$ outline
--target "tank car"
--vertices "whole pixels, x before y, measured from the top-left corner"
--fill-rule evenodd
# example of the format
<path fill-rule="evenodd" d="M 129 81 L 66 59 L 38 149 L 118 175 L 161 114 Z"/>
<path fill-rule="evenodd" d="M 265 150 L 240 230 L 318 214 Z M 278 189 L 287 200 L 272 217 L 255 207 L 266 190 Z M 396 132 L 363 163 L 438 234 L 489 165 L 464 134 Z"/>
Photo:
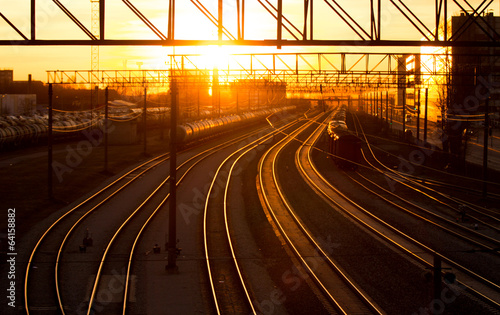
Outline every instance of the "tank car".
<path fill-rule="evenodd" d="M 285 110 L 294 109 L 294 107 L 288 107 L 281 109 L 265 110 L 261 110 L 253 112 L 248 112 L 237 115 L 231 115 L 209 120 L 205 120 L 183 124 L 177 127 L 177 143 L 186 143 L 205 138 L 214 135 L 230 131 L 234 128 L 252 123 L 264 117 L 266 117 L 272 113 L 275 113 L 281 110 Z"/>

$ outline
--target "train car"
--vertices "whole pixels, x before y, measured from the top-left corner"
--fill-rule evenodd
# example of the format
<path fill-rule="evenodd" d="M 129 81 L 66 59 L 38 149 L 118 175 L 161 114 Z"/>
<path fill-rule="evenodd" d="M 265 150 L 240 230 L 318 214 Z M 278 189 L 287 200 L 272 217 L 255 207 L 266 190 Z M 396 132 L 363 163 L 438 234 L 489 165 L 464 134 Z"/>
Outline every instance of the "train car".
<path fill-rule="evenodd" d="M 358 165 L 361 161 L 361 147 L 362 141 L 358 137 L 353 134 L 347 129 L 339 126 L 338 128 L 332 128 L 328 130 L 329 138 L 329 151 L 333 156 L 333 160 L 339 168 L 345 169 L 356 170 Z"/>
<path fill-rule="evenodd" d="M 293 110 L 296 108 L 292 106 L 293 107 L 289 107 L 278 109 L 267 110 L 262 110 L 234 115 L 225 116 L 210 120 L 205 120 L 183 124 L 177 127 L 177 141 L 179 144 L 192 142 L 222 133 L 227 132 L 235 128 L 253 123 L 261 119 L 261 120 L 273 113 L 286 110 Z"/>

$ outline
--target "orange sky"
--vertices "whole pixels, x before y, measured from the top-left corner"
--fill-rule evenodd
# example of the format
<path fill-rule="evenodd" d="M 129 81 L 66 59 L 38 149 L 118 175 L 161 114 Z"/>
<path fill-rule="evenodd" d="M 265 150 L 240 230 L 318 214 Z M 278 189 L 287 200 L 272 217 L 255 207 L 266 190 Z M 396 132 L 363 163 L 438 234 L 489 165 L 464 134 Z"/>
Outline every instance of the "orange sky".
<path fill-rule="evenodd" d="M 15 80 L 26 80 L 30 72 L 35 80 L 46 81 L 45 70 L 87 70 L 91 68 L 90 47 L 38 47 L 4 46 L 0 48 L 0 69 L 14 69 Z M 144 69 L 163 69 L 167 67 L 168 55 L 175 51 L 170 47 L 100 47 L 100 69 L 137 69 L 139 61 Z M 106 1 L 106 39 L 157 39 L 156 35 L 143 24 L 121 1 Z M 37 0 L 37 39 L 87 39 L 86 35 L 74 24 L 49 0 Z M 199 12 L 189 0 L 176 0 L 176 39 L 217 39 L 217 28 Z M 359 39 L 323 1 L 315 1 L 315 39 Z M 245 35 L 245 39 L 266 39 L 275 38 L 276 20 L 255 1 L 247 1 Z M 420 39 L 420 35 L 388 0 L 383 0 L 382 21 L 382 29 L 383 39 Z M 0 11 L 28 37 L 30 33 L 29 24 L 29 10 L 30 0 L 1 0 Z M 131 2 L 165 34 L 167 26 L 167 1 L 149 0 L 132 0 Z M 365 51 L 365 47 L 328 48 L 324 47 L 308 48 L 286 47 L 280 50 L 273 48 L 260 48 L 238 47 L 228 50 L 240 53 L 251 52 L 344 51 L 342 52 Z M 365 29 L 369 30 L 369 0 L 338 0 L 344 7 Z M 407 0 L 403 2 L 427 25 L 432 28 L 434 24 L 434 0 Z M 91 8 L 90 1 L 60 0 L 89 30 L 91 26 Z M 303 1 L 284 1 L 284 15 L 299 28 L 303 27 Z M 236 14 L 235 1 L 225 0 L 224 5 L 224 26 L 236 35 Z M 21 39 L 8 24 L 0 19 L 0 39 Z M 204 53 L 207 49 L 202 47 L 181 48 L 177 47 L 175 53 Z M 216 1 L 202 1 L 214 15 L 217 15 Z M 450 1 L 449 13 L 459 13 L 459 8 Z M 395 48 L 378 48 L 383 52 L 396 52 Z M 500 1 L 495 1 L 491 8 L 498 9 Z M 283 31 L 284 38 L 293 39 L 287 32 Z M 481 1 L 468 1 L 477 6 Z"/>

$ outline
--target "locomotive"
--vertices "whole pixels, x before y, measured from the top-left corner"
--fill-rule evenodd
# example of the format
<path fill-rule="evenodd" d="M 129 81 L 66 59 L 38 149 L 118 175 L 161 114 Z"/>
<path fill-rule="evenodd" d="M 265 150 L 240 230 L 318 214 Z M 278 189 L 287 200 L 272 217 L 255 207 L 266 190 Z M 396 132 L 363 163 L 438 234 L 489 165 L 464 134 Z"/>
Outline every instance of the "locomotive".
<path fill-rule="evenodd" d="M 345 122 L 346 112 L 344 108 L 337 111 L 334 115 L 334 120 L 329 122 L 327 129 L 329 146 L 329 153 L 333 155 L 333 160 L 339 168 L 345 169 L 356 170 L 361 160 L 361 147 L 362 141 L 349 130 Z"/>

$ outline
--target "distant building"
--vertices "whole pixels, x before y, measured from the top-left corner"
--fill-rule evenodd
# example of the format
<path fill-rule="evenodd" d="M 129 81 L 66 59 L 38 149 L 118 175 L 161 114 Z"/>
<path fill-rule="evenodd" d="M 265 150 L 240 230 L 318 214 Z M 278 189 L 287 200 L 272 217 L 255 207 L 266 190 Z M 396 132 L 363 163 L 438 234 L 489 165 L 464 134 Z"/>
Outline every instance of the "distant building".
<path fill-rule="evenodd" d="M 0 115 L 29 115 L 35 113 L 37 102 L 37 95 L 30 93 L 30 82 L 25 84 L 25 88 L 20 88 L 20 81 L 13 81 L 13 70 L 0 70 Z"/>
<path fill-rule="evenodd" d="M 490 106 L 495 107 L 500 106 L 499 89 L 490 89 L 495 82 L 500 82 L 500 48 L 478 47 L 452 47 L 453 56 L 451 70 L 451 86 L 449 114 L 460 114 L 462 110 L 466 113 L 473 113 L 484 112 L 484 102 L 486 98 L 490 97 Z M 493 16 L 493 13 L 488 13 L 476 19 L 473 23 L 470 18 L 465 12 L 460 15 L 452 17 L 451 22 L 453 34 L 458 34 L 454 40 L 459 41 L 487 41 L 500 39 L 500 17 Z"/>
<path fill-rule="evenodd" d="M 452 47 L 452 54 L 449 99 L 446 115 L 446 123 L 445 128 L 450 152 L 464 160 L 465 156 L 465 131 L 477 122 L 482 121 L 486 110 L 486 99 L 489 104 L 488 113 L 497 113 L 500 105 L 500 62 L 499 58 L 500 48 L 486 47 Z M 496 17 L 491 12 L 474 19 L 469 13 L 463 12 L 458 16 L 452 17 L 451 22 L 452 34 L 457 34 L 453 40 L 458 41 L 491 41 L 500 39 L 500 17 Z"/>
<path fill-rule="evenodd" d="M 36 94 L 0 94 L 0 115 L 8 116 L 11 115 L 17 116 L 20 115 L 31 115 L 35 112 L 36 108 L 37 100 Z"/>
<path fill-rule="evenodd" d="M 3 93 L 8 90 L 12 86 L 13 82 L 13 70 L 0 70 L 0 93 Z"/>
<path fill-rule="evenodd" d="M 465 130 L 484 119 L 486 99 L 490 100 L 488 112 L 497 115 L 489 117 L 498 117 L 500 106 L 500 47 L 422 47 L 420 61 L 414 56 L 403 56 L 406 61 L 406 70 L 403 79 L 406 83 L 406 108 L 418 108 L 416 92 L 420 89 L 428 88 L 429 96 L 429 110 L 434 110 L 437 122 L 443 121 L 442 125 L 446 135 L 443 139 L 443 149 L 456 157 L 464 158 Z M 485 41 L 500 40 L 500 17 L 494 16 L 492 12 L 485 13 L 480 16 L 473 16 L 471 12 L 463 12 L 458 16 L 453 16 L 446 25 L 448 38 L 455 42 L 462 41 Z M 419 73 L 420 69 L 424 72 L 434 72 L 440 74 L 433 76 Z M 444 26 L 439 31 L 440 38 L 444 38 Z M 419 106 L 422 113 L 423 99 Z"/>

